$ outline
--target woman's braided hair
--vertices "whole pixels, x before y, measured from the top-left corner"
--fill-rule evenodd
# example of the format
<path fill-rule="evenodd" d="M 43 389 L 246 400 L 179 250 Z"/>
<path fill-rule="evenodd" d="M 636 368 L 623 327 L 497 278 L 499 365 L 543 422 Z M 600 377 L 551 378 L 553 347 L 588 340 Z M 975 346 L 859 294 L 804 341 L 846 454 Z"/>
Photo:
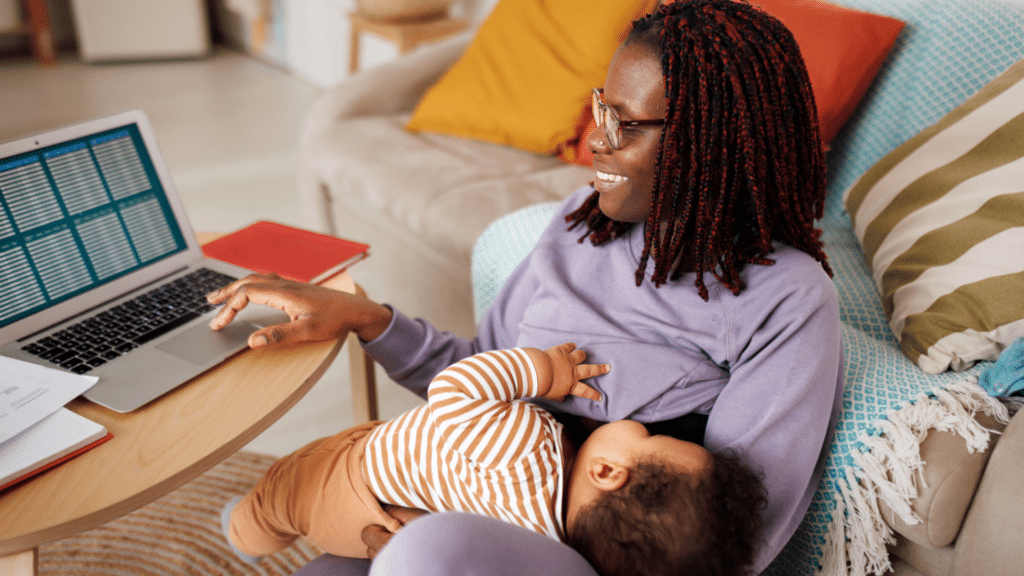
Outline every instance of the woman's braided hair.
<path fill-rule="evenodd" d="M 807 71 L 794 37 L 782 23 L 759 9 L 735 0 L 694 0 L 663 5 L 659 10 L 635 22 L 625 42 L 646 45 L 660 55 L 667 102 L 666 123 L 662 131 L 652 209 L 645 223 L 645 243 L 636 274 L 636 285 L 642 284 L 648 260 L 653 254 L 655 265 L 652 279 L 656 287 L 689 271 L 697 271 L 695 285 L 702 298 L 709 298 L 702 274 L 709 271 L 736 295 L 744 288 L 739 272 L 748 263 L 770 265 L 773 240 L 783 241 L 814 257 L 831 274 L 814 221 L 822 216 L 825 190 L 825 165 L 815 103 Z M 596 191 L 574 212 L 566 217 L 570 230 L 583 223 L 591 242 L 597 245 L 626 233 L 634 224 L 614 221 L 600 213 Z"/>

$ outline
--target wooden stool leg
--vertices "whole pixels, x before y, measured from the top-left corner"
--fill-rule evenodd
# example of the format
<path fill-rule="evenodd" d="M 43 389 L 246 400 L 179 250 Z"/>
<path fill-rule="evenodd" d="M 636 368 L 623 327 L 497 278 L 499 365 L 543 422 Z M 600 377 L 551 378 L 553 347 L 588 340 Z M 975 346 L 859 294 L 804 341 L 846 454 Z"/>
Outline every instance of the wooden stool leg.
<path fill-rule="evenodd" d="M 24 5 L 31 32 L 34 54 L 42 66 L 49 67 L 56 65 L 57 60 L 47 3 L 43 0 L 24 0 Z"/>
<path fill-rule="evenodd" d="M 36 576 L 37 572 L 37 549 L 30 550 L 18 553 L 8 556 L 0 557 L 0 574 L 7 576 Z"/>
<path fill-rule="evenodd" d="M 374 361 L 363 350 L 356 335 L 349 334 L 346 344 L 349 354 L 352 403 L 355 425 L 378 419 L 378 412 Z"/>
<path fill-rule="evenodd" d="M 355 333 L 350 333 L 346 340 L 350 363 L 350 379 L 354 424 L 358 424 L 379 419 L 378 412 L 375 371 L 375 364 L 372 358 L 364 352 L 358 338 Z M 366 296 L 366 293 L 359 284 L 354 284 L 354 293 L 361 296 Z"/>
<path fill-rule="evenodd" d="M 360 60 L 360 36 L 362 31 L 359 25 L 353 20 L 351 22 L 349 62 L 349 71 L 351 75 L 358 71 Z"/>
<path fill-rule="evenodd" d="M 397 50 L 399 54 L 405 54 L 409 52 L 419 44 L 418 40 L 407 33 L 402 33 L 398 35 L 397 46 Z"/>

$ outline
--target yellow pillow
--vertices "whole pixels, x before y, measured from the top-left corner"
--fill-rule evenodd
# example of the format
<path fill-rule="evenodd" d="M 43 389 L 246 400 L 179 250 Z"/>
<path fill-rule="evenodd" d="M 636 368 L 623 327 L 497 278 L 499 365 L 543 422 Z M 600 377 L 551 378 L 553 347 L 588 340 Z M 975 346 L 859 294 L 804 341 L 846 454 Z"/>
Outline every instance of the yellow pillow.
<path fill-rule="evenodd" d="M 657 0 L 501 0 L 481 27 L 463 55 L 441 80 L 425 94 L 407 125 L 408 130 L 440 133 L 508 145 L 540 154 L 554 154 L 575 138 L 582 111 L 589 110 L 590 89 L 603 85 L 609 61 L 633 21 L 657 7 Z"/>

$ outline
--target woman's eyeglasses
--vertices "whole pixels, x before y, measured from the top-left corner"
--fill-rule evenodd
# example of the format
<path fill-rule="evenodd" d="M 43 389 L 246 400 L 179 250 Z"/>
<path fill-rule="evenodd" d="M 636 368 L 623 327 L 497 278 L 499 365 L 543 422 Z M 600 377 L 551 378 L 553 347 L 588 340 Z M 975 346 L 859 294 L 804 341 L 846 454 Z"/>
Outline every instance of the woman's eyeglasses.
<path fill-rule="evenodd" d="M 592 109 L 595 122 L 598 127 L 603 127 L 610 146 L 616 150 L 620 149 L 622 142 L 621 127 L 649 125 L 660 125 L 665 123 L 665 119 L 625 120 L 621 120 L 616 112 L 602 101 L 603 89 L 594 88 L 592 92 Z"/>

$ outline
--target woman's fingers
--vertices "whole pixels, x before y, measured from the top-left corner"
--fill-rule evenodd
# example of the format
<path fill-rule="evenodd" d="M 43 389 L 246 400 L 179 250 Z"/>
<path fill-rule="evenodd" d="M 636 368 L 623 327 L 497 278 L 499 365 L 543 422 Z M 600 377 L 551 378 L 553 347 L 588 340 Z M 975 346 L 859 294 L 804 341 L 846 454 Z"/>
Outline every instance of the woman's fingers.
<path fill-rule="evenodd" d="M 265 327 L 252 333 L 249 337 L 248 342 L 249 346 L 253 348 L 257 348 L 271 344 L 275 344 L 290 341 L 304 341 L 308 338 L 303 337 L 306 332 L 302 326 L 302 319 L 287 323 Z"/>
<path fill-rule="evenodd" d="M 225 301 L 233 295 L 243 286 L 254 283 L 265 283 L 283 280 L 278 274 L 250 274 L 207 295 L 208 302 L 212 304 L 219 304 Z"/>
<path fill-rule="evenodd" d="M 215 318 L 209 323 L 212 329 L 219 330 L 229 324 L 239 312 L 251 303 L 262 304 L 276 308 L 291 313 L 287 309 L 287 300 L 281 297 L 283 279 L 276 275 L 259 275 L 255 274 L 246 277 L 207 295 L 207 301 L 212 304 L 223 304 L 222 308 Z"/>
<path fill-rule="evenodd" d="M 281 310 L 288 314 L 291 322 L 265 327 L 252 333 L 249 338 L 249 346 L 254 348 L 289 341 L 303 341 L 317 338 L 310 326 L 313 314 L 318 305 L 314 293 L 317 288 L 285 280 L 275 275 L 251 275 L 207 296 L 210 303 L 223 303 L 222 308 L 210 323 L 210 327 L 215 330 L 223 329 L 236 317 L 239 312 L 251 304 L 260 304 Z"/>
<path fill-rule="evenodd" d="M 241 310 L 254 303 L 278 309 L 288 314 L 291 321 L 259 330 L 250 335 L 249 346 L 255 347 L 282 342 L 301 342 L 339 338 L 353 330 L 363 341 L 372 341 L 386 330 L 392 319 L 392 310 L 363 296 L 319 286 L 290 281 L 273 274 L 253 274 L 208 295 L 207 300 L 212 304 L 224 304 L 210 324 L 211 329 L 219 330 L 228 325 Z"/>
<path fill-rule="evenodd" d="M 381 525 L 370 525 L 363 528 L 361 532 L 361 538 L 363 542 L 367 547 L 367 552 L 368 556 L 371 560 L 375 557 L 394 534 Z M 424 510 L 392 505 L 384 505 L 383 510 L 398 521 L 403 526 L 413 520 L 430 513 Z"/>
<path fill-rule="evenodd" d="M 403 526 L 413 520 L 422 516 L 429 514 L 427 511 L 420 509 L 406 507 L 394 505 L 386 505 L 383 508 L 388 514 L 400 522 Z"/>
<path fill-rule="evenodd" d="M 363 528 L 361 532 L 361 538 L 363 542 L 367 547 L 367 556 L 372 560 L 380 551 L 393 535 L 393 534 L 381 525 L 370 525 Z"/>

